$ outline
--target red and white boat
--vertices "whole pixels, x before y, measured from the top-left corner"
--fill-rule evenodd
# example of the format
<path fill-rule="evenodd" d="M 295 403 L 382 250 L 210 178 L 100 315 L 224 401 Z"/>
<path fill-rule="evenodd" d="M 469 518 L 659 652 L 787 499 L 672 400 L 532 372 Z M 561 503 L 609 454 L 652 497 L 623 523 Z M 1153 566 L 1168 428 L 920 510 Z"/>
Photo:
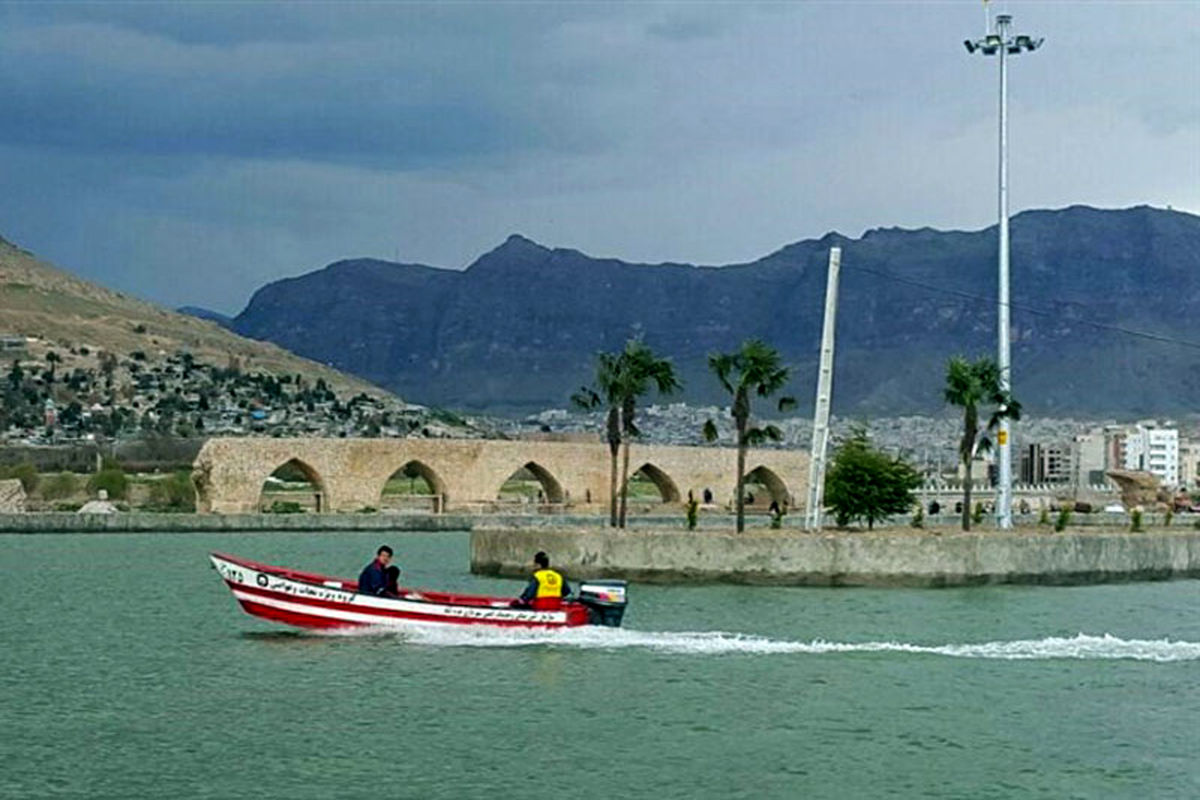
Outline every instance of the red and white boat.
<path fill-rule="evenodd" d="M 211 562 L 244 610 L 254 616 L 302 628 L 332 628 L 374 626 L 401 626 L 413 623 L 458 625 L 469 624 L 510 627 L 562 628 L 589 625 L 619 626 L 626 606 L 626 585 L 624 581 L 590 581 L 580 584 L 577 600 L 562 601 L 559 609 L 511 607 L 511 598 L 506 598 L 401 589 L 398 597 L 384 597 L 358 593 L 356 581 L 268 565 L 221 553 L 211 553 Z"/>

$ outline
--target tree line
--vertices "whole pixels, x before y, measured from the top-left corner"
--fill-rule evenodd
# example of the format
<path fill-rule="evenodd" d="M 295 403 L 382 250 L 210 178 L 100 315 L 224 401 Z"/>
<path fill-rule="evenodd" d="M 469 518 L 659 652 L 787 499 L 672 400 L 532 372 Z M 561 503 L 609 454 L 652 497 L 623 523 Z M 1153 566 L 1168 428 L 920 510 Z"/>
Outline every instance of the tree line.
<path fill-rule="evenodd" d="M 571 395 L 572 405 L 583 410 L 605 412 L 605 437 L 610 456 L 609 525 L 615 528 L 626 527 L 630 442 L 641 434 L 636 421 L 640 402 L 652 392 L 669 397 L 683 388 L 670 359 L 659 356 L 640 338 L 632 338 L 619 351 L 597 353 L 593 382 Z M 900 456 L 891 456 L 871 447 L 866 427 L 860 426 L 835 450 L 825 481 L 825 501 L 840 527 L 865 519 L 869 528 L 882 519 L 911 510 L 922 479 L 917 470 Z M 708 368 L 731 400 L 729 411 L 735 432 L 736 456 L 736 532 L 744 532 L 746 454 L 749 447 L 782 440 L 781 431 L 772 424 L 753 424 L 753 398 L 769 399 L 783 391 L 791 375 L 791 368 L 783 364 L 778 351 L 760 339 L 750 338 L 735 351 L 709 354 Z M 1000 371 L 994 360 L 984 357 L 971 361 L 958 355 L 947 362 L 943 400 L 963 410 L 963 430 L 958 446 L 966 477 L 962 527 L 968 531 L 972 521 L 970 511 L 971 469 L 975 455 L 993 447 L 993 435 L 1003 419 L 1019 419 L 1021 406 L 1002 385 Z M 701 430 L 706 441 L 713 442 L 719 437 L 715 420 L 708 419 Z M 795 408 L 795 397 L 782 394 L 774 405 L 780 413 Z M 695 500 L 689 500 L 689 525 L 693 524 Z"/>

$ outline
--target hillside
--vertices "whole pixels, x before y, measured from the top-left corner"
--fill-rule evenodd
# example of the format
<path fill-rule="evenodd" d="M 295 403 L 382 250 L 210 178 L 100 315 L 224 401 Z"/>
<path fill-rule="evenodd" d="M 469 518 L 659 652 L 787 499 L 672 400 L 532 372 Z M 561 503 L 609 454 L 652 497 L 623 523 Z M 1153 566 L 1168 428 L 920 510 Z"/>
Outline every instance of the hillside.
<path fill-rule="evenodd" d="M 812 403 L 829 246 L 843 247 L 834 403 L 836 414 L 874 416 L 939 411 L 944 363 L 952 354 L 982 355 L 995 353 L 996 230 L 975 231 L 875 229 L 854 240 L 835 233 L 790 245 L 753 262 L 721 267 L 633 264 L 547 247 L 515 235 L 462 271 L 365 259 L 336 262 L 324 269 L 264 286 L 233 322 L 234 331 L 266 340 L 404 393 L 417 402 L 496 411 L 564 406 L 571 391 L 590 378 L 595 351 L 618 348 L 629 335 L 641 334 L 658 352 L 673 357 L 687 384 L 683 398 L 693 403 L 723 400 L 706 366 L 706 355 L 756 335 L 779 347 L 796 370 L 792 387 L 803 407 Z M 1200 315 L 1200 216 L 1144 207 L 1112 211 L 1079 206 L 1060 210 L 1024 212 L 1012 220 L 1012 321 L 1015 391 L 1030 412 L 1041 415 L 1144 415 L 1193 411 L 1200 392 L 1200 350 L 1116 330 L 1120 328 L 1191 342 L 1200 341 L 1194 322 Z"/>
<path fill-rule="evenodd" d="M 167 310 L 81 279 L 36 259 L 33 255 L 0 238 L 0 333 L 36 338 L 28 350 L 35 359 L 53 349 L 63 360 L 63 369 L 98 367 L 98 350 L 123 356 L 142 351 L 151 359 L 184 350 L 202 362 L 224 365 L 236 359 L 243 371 L 277 374 L 301 375 L 313 383 L 322 378 L 337 393 L 360 393 L 397 400 L 391 394 L 361 379 L 295 355 L 275 345 L 238 336 L 214 322 Z"/>

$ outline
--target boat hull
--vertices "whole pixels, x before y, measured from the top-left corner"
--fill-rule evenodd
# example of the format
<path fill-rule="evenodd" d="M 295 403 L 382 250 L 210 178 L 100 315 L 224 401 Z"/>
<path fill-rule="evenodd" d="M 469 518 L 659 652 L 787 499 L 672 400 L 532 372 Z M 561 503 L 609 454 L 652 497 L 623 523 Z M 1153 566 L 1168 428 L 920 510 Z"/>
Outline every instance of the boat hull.
<path fill-rule="evenodd" d="M 312 629 L 329 629 L 363 627 L 400 627 L 417 624 L 552 628 L 581 626 L 592 622 L 587 606 L 565 601 L 560 609 L 512 608 L 506 598 L 402 590 L 400 597 L 381 597 L 358 593 L 356 582 L 263 564 L 220 553 L 210 555 L 211 563 L 244 611 L 256 617 L 291 626 Z"/>

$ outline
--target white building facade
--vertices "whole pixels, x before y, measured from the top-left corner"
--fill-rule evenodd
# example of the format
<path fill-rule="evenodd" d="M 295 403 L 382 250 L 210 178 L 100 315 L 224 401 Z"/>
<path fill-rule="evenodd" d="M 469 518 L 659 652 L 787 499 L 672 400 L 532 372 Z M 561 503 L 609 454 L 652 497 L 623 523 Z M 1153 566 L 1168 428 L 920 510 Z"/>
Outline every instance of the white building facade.
<path fill-rule="evenodd" d="M 1179 460 L 1180 456 L 1178 430 L 1174 428 L 1147 427 L 1140 424 L 1124 433 L 1121 451 L 1124 469 L 1150 472 L 1158 477 L 1165 486 L 1174 487 L 1179 485 Z"/>

